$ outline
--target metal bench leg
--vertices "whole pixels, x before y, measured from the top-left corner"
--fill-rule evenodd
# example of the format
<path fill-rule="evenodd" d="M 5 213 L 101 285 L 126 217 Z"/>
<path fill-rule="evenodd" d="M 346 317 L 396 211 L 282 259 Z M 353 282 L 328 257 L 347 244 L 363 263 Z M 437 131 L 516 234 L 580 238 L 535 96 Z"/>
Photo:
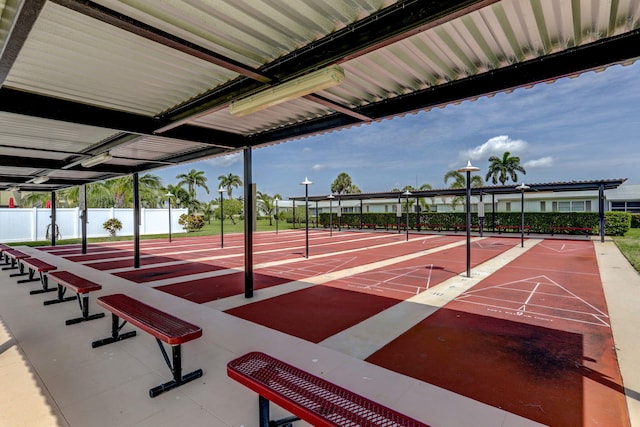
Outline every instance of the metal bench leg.
<path fill-rule="evenodd" d="M 28 278 L 26 279 L 22 279 L 17 281 L 18 284 L 23 283 L 39 281 L 41 279 L 39 278 L 35 278 L 35 270 L 29 269 L 28 276 Z M 15 274 L 16 277 L 22 274 Z M 14 275 L 10 275 L 13 276 L 15 276 Z"/>
<path fill-rule="evenodd" d="M 49 288 L 48 285 L 48 277 L 45 273 L 41 272 L 40 273 L 40 280 L 42 284 L 42 289 L 30 291 L 30 295 L 45 293 L 56 291 L 56 288 Z"/>
<path fill-rule="evenodd" d="M 71 319 L 65 321 L 65 325 L 77 324 L 83 321 L 87 321 L 96 319 L 104 317 L 106 315 L 103 313 L 98 313 L 91 315 L 88 314 L 89 304 L 89 297 L 88 293 L 81 297 L 80 294 L 76 294 L 77 297 L 69 297 L 73 299 L 77 298 L 82 313 L 82 317 Z"/>
<path fill-rule="evenodd" d="M 18 261 L 13 259 L 12 258 L 11 267 L 7 269 L 18 269 L 19 271 L 18 273 L 14 273 L 10 274 L 10 277 L 13 277 L 24 276 L 28 274 L 24 269 L 24 265 Z"/>
<path fill-rule="evenodd" d="M 136 330 L 120 334 L 120 330 L 128 323 L 124 320 L 122 324 L 119 323 L 119 317 L 112 313 L 112 336 L 110 337 L 99 340 L 92 342 L 92 348 L 95 348 L 122 340 L 136 336 Z"/>
<path fill-rule="evenodd" d="M 56 299 L 45 301 L 44 300 L 43 305 L 49 305 L 70 301 L 76 299 L 76 297 L 74 296 L 68 297 L 64 297 L 67 288 L 59 284 L 57 286 L 58 296 Z"/>
<path fill-rule="evenodd" d="M 294 422 L 300 420 L 300 418 L 295 416 L 286 417 L 279 420 L 270 420 L 270 411 L 269 407 L 270 403 L 267 399 L 260 395 L 259 396 L 259 427 L 292 427 Z"/>
<path fill-rule="evenodd" d="M 166 351 L 160 340 L 156 338 L 156 340 L 167 365 L 172 372 L 173 380 L 155 387 L 149 390 L 150 397 L 153 398 L 164 392 L 180 386 L 201 377 L 203 373 L 202 369 L 198 369 L 183 376 L 182 375 L 181 344 L 171 346 L 172 350 L 172 361 L 170 361 Z"/>

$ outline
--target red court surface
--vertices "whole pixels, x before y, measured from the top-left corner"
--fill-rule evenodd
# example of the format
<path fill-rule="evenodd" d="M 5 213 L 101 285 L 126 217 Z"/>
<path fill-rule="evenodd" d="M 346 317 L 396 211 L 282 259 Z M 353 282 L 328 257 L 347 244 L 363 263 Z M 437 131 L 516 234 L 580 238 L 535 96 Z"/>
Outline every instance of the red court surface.
<path fill-rule="evenodd" d="M 323 284 L 228 310 L 228 313 L 313 342 L 319 342 L 372 316 L 400 301 L 427 290 L 430 282 L 432 286 L 460 273 L 465 270 L 466 264 L 465 259 L 466 247 L 462 245 L 457 247 L 416 258 Z M 516 243 L 510 240 L 506 245 L 501 239 L 487 239 L 478 243 L 474 243 L 475 248 L 472 260 L 473 265 L 486 261 L 512 247 Z M 433 265 L 437 265 L 442 268 L 432 269 Z"/>
<path fill-rule="evenodd" d="M 580 426 L 585 425 L 628 426 L 627 410 L 601 283 L 592 242 L 545 240 L 403 334 L 367 359 L 373 363 L 422 380 L 542 423 L 557 426 Z"/>
<path fill-rule="evenodd" d="M 374 262 L 433 248 L 460 240 L 459 238 L 446 236 L 429 239 L 418 239 L 393 246 L 393 251 L 389 246 L 372 248 L 366 251 L 361 251 L 314 259 L 305 259 L 292 263 L 258 269 L 254 273 L 254 289 L 258 289 L 295 280 L 299 280 Z M 202 303 L 244 293 L 244 272 L 231 272 L 213 277 L 184 281 L 172 285 L 158 286 L 156 289 L 196 302 Z M 340 251 L 344 247 L 354 249 L 353 241 L 339 247 Z M 149 281 L 169 277 L 170 273 L 165 276 L 159 277 L 148 276 Z M 145 269 L 130 273 L 141 273 L 141 277 L 145 277 Z M 278 257 L 278 253 L 270 252 L 271 256 Z M 188 269 L 182 275 L 192 274 Z M 218 260 L 222 265 L 225 260 Z M 121 277 L 130 278 L 122 274 Z M 140 282 L 144 280 L 135 280 Z"/>

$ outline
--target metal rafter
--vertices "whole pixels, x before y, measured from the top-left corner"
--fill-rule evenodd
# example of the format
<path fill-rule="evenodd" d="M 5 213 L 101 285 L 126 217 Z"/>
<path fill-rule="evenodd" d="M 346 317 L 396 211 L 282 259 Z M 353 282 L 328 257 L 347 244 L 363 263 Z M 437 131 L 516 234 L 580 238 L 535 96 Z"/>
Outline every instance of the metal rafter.
<path fill-rule="evenodd" d="M 276 61 L 271 62 L 257 71 L 261 74 L 273 76 L 274 81 L 284 81 L 308 71 L 332 64 L 338 64 L 365 54 L 411 36 L 443 22 L 496 2 L 497 0 L 435 1 L 411 0 L 398 3 L 328 36 L 293 52 Z M 245 94 L 267 86 L 242 76 L 229 84 L 215 89 L 184 105 L 178 107 L 164 114 L 162 120 L 173 125 L 185 123 L 194 118 L 223 108 L 234 99 L 241 97 Z M 355 111 L 320 97 L 310 99 L 324 105 L 333 104 L 333 109 L 360 121 L 368 121 L 372 119 L 361 111 Z"/>
<path fill-rule="evenodd" d="M 7 30 L 8 36 L 3 45 L 0 45 L 0 86 L 3 85 L 36 20 L 46 1 L 47 0 L 8 0 L 3 10 L 15 10 L 16 14 L 11 20 L 7 20 L 12 22 L 11 27 Z"/>
<path fill-rule="evenodd" d="M 158 120 L 147 116 L 113 110 L 42 95 L 20 91 L 2 86 L 0 90 L 0 111 L 79 124 L 111 129 L 118 131 L 140 135 L 156 136 L 155 131 L 158 127 Z M 220 148 L 220 152 L 230 149 L 236 149 L 245 145 L 244 136 L 227 132 L 188 125 L 167 132 L 161 136 L 206 144 Z"/>
<path fill-rule="evenodd" d="M 563 51 L 449 83 L 429 88 L 421 91 L 361 107 L 357 111 L 375 119 L 379 119 L 409 112 L 445 105 L 455 101 L 464 100 L 539 83 L 592 70 L 627 61 L 631 58 L 640 57 L 640 30 L 635 30 L 625 34 Z M 334 114 L 303 123 L 281 128 L 256 135 L 250 138 L 251 143 L 256 145 L 296 138 L 305 135 L 353 125 L 355 121 L 350 117 Z"/>

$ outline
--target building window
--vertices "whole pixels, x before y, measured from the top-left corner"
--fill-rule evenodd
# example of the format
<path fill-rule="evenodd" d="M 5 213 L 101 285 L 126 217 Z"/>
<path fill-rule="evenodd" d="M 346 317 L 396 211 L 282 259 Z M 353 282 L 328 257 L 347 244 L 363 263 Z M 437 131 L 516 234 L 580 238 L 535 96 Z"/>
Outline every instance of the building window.
<path fill-rule="evenodd" d="M 506 210 L 507 212 L 511 212 L 511 202 L 506 202 Z"/>
<path fill-rule="evenodd" d="M 558 212 L 571 212 L 571 202 L 569 201 L 560 201 L 562 202 L 558 202 Z"/>
<path fill-rule="evenodd" d="M 571 202 L 571 212 L 585 212 L 585 202 L 583 201 L 575 201 Z"/>
<path fill-rule="evenodd" d="M 385 213 L 389 212 L 388 211 L 388 207 L 389 209 L 388 205 L 384 205 Z"/>
<path fill-rule="evenodd" d="M 546 212 L 546 203 L 545 201 L 541 201 L 540 204 L 540 211 L 542 212 Z"/>

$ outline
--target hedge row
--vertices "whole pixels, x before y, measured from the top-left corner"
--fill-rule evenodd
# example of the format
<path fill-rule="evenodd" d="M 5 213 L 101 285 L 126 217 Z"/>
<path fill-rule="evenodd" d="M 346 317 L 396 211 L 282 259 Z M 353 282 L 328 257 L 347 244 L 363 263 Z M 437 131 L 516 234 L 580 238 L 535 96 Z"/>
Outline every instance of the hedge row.
<path fill-rule="evenodd" d="M 593 234 L 599 234 L 599 217 L 597 212 L 576 212 L 570 213 L 548 212 L 525 213 L 525 225 L 532 227 L 530 232 L 549 233 L 552 227 L 564 227 L 593 228 Z M 466 224 L 466 212 L 430 212 L 418 214 L 414 213 L 409 213 L 409 227 L 416 229 L 416 222 L 423 224 L 440 224 L 443 230 L 453 230 L 458 226 Z M 361 221 L 366 224 L 375 224 L 381 228 L 388 224 L 396 224 L 398 219 L 395 213 L 343 213 L 340 219 L 340 224 L 358 227 Z M 631 214 L 623 212 L 605 212 L 605 235 L 624 235 L 631 226 Z M 496 212 L 494 216 L 490 212 L 484 219 L 484 230 L 491 231 L 497 226 L 521 225 L 521 212 Z M 329 224 L 329 213 L 321 213 L 319 217 L 319 224 Z M 471 213 L 471 225 L 478 225 L 479 221 L 476 213 Z M 400 219 L 401 224 L 406 223 L 407 217 L 405 212 Z M 334 224 L 338 223 L 338 215 L 334 213 L 332 220 Z"/>

